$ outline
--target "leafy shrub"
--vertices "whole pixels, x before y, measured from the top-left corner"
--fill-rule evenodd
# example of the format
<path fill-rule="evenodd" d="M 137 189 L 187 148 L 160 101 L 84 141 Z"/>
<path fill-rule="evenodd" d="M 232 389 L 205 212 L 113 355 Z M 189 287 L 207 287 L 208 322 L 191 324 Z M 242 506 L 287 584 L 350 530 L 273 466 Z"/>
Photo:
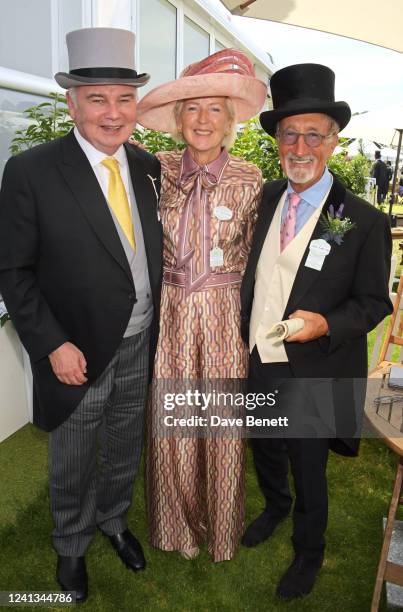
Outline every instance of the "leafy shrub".
<path fill-rule="evenodd" d="M 64 96 L 59 94 L 50 94 L 51 101 L 38 104 L 25 110 L 24 114 L 31 122 L 27 128 L 16 131 L 10 149 L 11 154 L 15 155 L 26 149 L 50 141 L 67 134 L 74 125 L 68 114 L 68 110 Z"/>
<path fill-rule="evenodd" d="M 341 180 L 348 189 L 357 195 L 361 196 L 365 194 L 366 177 L 370 176 L 370 170 L 371 162 L 364 155 L 358 155 L 350 159 L 346 159 L 343 153 L 332 155 L 328 163 L 329 169 Z"/>
<path fill-rule="evenodd" d="M 136 128 L 133 133 L 133 138 L 140 143 L 143 144 L 148 151 L 153 154 L 159 151 L 184 150 L 185 146 L 183 143 L 177 143 L 169 136 L 163 133 L 144 128 Z"/>
<path fill-rule="evenodd" d="M 262 128 L 258 127 L 256 120 L 252 119 L 246 123 L 238 133 L 236 141 L 230 153 L 243 158 L 259 167 L 262 172 L 264 178 L 270 180 L 281 178 L 283 175 L 280 164 L 276 140 L 265 132 Z"/>

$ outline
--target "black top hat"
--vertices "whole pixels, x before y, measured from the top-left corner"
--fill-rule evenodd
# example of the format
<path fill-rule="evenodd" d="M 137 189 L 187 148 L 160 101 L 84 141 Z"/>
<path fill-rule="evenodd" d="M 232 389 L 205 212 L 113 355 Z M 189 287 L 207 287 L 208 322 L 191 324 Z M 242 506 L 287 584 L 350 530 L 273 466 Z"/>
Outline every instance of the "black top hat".
<path fill-rule="evenodd" d="M 269 135 L 274 136 L 277 122 L 285 117 L 294 115 L 312 113 L 323 113 L 333 118 L 338 124 L 341 130 L 347 125 L 351 117 L 351 111 L 349 105 L 343 101 L 335 102 L 334 96 L 335 74 L 331 69 L 323 65 L 307 63 L 308 64 L 298 64 L 286 67 L 274 73 L 270 81 L 270 85 L 274 110 L 264 112 L 260 114 L 260 121 L 263 128 Z"/>

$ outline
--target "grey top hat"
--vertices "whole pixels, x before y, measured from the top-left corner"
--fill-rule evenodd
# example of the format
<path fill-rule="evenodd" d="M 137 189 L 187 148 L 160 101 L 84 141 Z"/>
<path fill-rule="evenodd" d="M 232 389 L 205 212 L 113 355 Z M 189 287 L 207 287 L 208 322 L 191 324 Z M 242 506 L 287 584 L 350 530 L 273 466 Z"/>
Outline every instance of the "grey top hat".
<path fill-rule="evenodd" d="M 137 87 L 145 85 L 150 80 L 150 74 L 137 74 L 134 65 L 134 46 L 135 38 L 133 32 L 127 30 L 114 28 L 84 28 L 67 33 L 66 39 L 69 59 L 69 73 L 59 72 L 55 75 L 56 82 L 62 87 L 66 89 L 77 86 L 96 84 L 125 84 Z"/>

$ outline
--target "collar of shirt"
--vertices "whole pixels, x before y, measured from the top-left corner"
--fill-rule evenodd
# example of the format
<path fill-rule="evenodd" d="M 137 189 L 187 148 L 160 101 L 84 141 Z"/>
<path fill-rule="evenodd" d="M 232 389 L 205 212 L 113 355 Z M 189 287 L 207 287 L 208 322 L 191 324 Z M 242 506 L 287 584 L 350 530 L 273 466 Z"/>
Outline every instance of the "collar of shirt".
<path fill-rule="evenodd" d="M 127 163 L 126 154 L 122 144 L 112 156 L 110 156 L 102 152 L 97 149 L 88 141 L 81 135 L 77 127 L 74 127 L 74 134 L 80 146 L 83 150 L 93 168 L 99 164 L 107 157 L 114 157 L 119 163 L 120 168 L 125 167 Z"/>
<path fill-rule="evenodd" d="M 79 144 L 86 156 L 92 168 L 100 186 L 106 199 L 108 199 L 108 190 L 110 174 L 109 170 L 101 163 L 107 156 L 105 153 L 98 150 L 81 135 L 76 127 L 74 129 L 74 134 Z M 125 187 L 128 198 L 130 208 L 132 207 L 130 185 L 130 176 L 128 163 L 125 150 L 122 144 L 112 156 L 118 160 L 120 173 Z"/>
<path fill-rule="evenodd" d="M 327 192 L 329 191 L 333 181 L 333 178 L 326 166 L 323 174 L 319 181 L 304 191 L 299 193 L 301 200 L 297 208 L 296 215 L 296 222 L 295 233 L 297 234 L 315 211 L 320 205 Z M 281 223 L 284 223 L 288 210 L 289 197 L 286 197 L 281 216 Z M 294 190 L 288 181 L 287 191 L 287 195 Z"/>

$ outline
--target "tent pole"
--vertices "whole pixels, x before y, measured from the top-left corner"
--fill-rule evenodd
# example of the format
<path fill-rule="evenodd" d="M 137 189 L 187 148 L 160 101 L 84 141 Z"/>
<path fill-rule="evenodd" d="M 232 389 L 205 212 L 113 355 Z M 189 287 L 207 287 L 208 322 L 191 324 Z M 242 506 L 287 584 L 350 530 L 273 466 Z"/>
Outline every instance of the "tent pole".
<path fill-rule="evenodd" d="M 246 10 L 248 7 L 249 6 L 255 2 L 255 0 L 246 0 L 246 1 L 240 4 L 239 7 L 242 11 Z"/>
<path fill-rule="evenodd" d="M 399 135 L 398 145 L 397 150 L 396 161 L 392 185 L 392 190 L 389 202 L 389 217 L 393 216 L 392 215 L 392 209 L 395 202 L 395 198 L 397 182 L 397 178 L 399 169 L 400 157 L 401 148 L 403 132 L 403 129 L 398 129 Z"/>
<path fill-rule="evenodd" d="M 250 5 L 255 4 L 253 3 L 257 0 L 245 0 L 245 1 L 235 7 L 230 11 L 233 15 L 240 16 L 244 16 L 247 12 Z"/>

